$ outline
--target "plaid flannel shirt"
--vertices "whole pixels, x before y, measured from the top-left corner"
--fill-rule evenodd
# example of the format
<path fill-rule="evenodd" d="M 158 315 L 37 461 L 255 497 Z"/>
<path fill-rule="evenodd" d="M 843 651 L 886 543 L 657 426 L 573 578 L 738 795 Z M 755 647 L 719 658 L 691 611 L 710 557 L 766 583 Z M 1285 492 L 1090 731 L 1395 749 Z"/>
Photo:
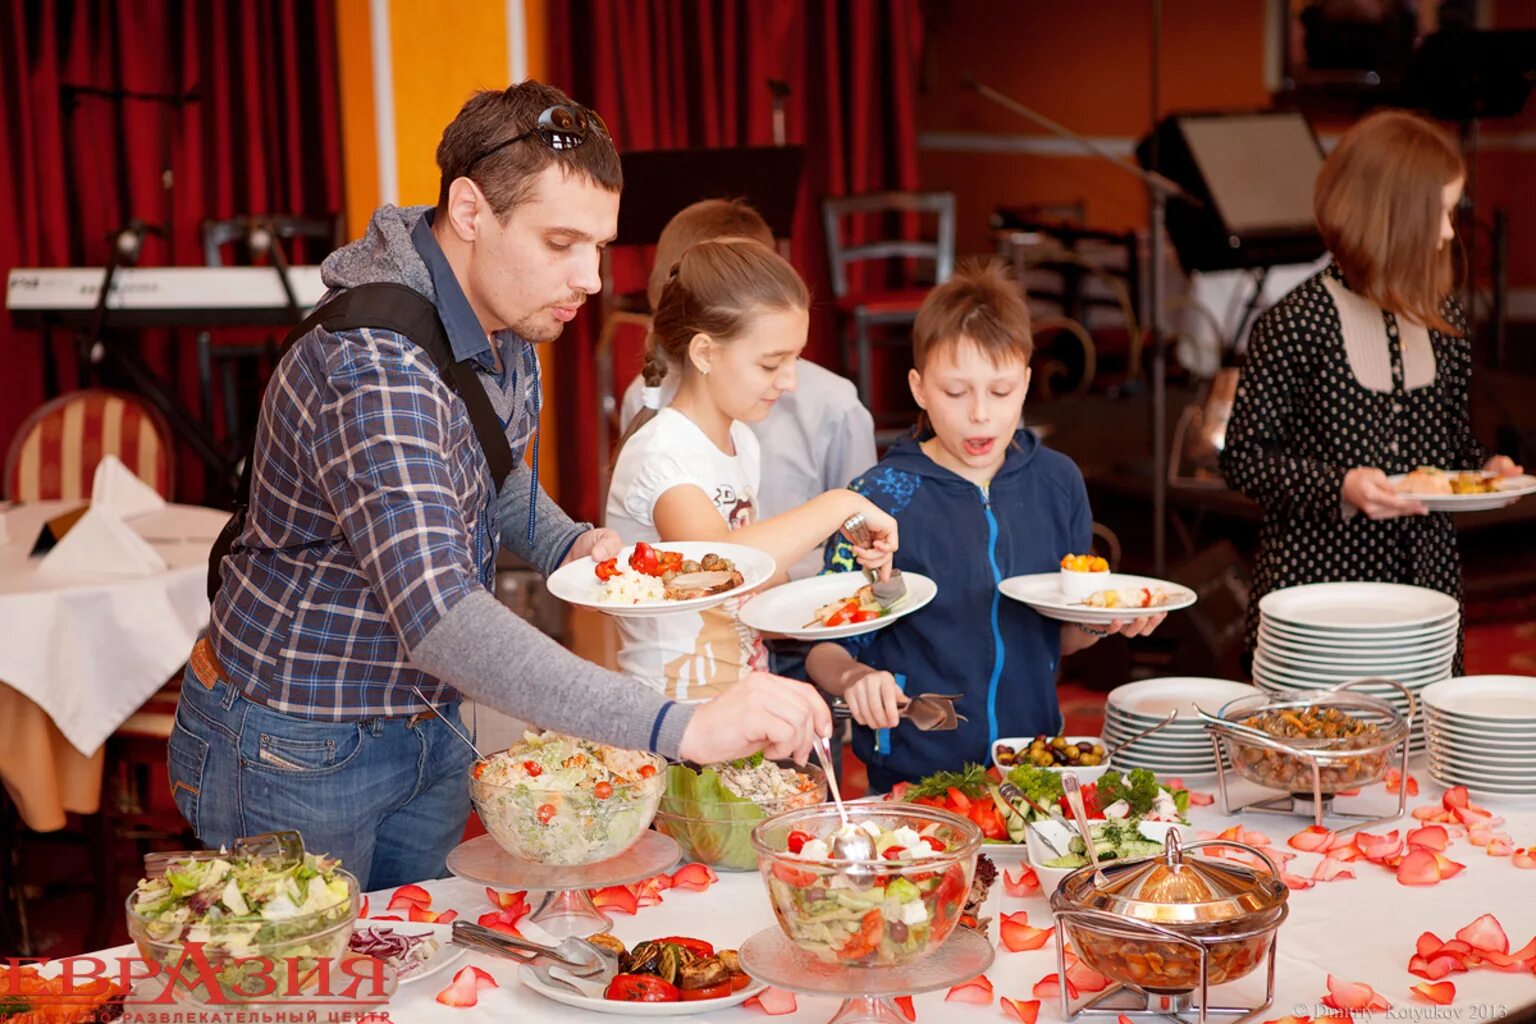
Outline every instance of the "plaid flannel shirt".
<path fill-rule="evenodd" d="M 275 372 L 262 402 L 247 524 L 224 565 L 224 583 L 213 604 L 211 636 L 224 669 L 247 696 L 283 713 L 340 721 L 409 714 L 425 709 L 411 687 L 418 686 L 434 703 L 455 699 L 457 691 L 409 665 L 408 653 L 462 597 L 493 585 L 498 532 L 495 483 L 461 400 L 451 391 L 424 350 L 392 331 L 361 329 L 330 333 L 318 329 L 296 342 Z M 412 238 L 432 274 L 436 298 L 456 359 L 472 358 L 519 462 L 537 427 L 540 404 L 539 365 L 532 345 L 508 331 L 494 336 L 503 358 L 503 373 L 495 373 L 491 347 L 430 234 L 430 215 L 419 222 Z"/>

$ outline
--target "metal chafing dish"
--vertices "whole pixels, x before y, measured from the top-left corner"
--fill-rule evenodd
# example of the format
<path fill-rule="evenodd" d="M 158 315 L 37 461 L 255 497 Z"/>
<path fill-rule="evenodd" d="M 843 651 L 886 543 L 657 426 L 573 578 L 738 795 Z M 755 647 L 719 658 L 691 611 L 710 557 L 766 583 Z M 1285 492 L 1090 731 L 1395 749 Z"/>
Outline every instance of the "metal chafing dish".
<path fill-rule="evenodd" d="M 1235 807 L 1231 805 L 1225 772 L 1218 778 L 1222 811 L 1228 815 L 1252 811 L 1304 816 L 1322 826 L 1327 815 L 1347 820 L 1341 831 L 1397 820 L 1406 812 L 1406 787 L 1400 787 L 1397 810 L 1386 815 L 1337 812 L 1332 803 L 1335 794 L 1380 782 L 1394 764 L 1406 778 L 1410 738 L 1418 704 L 1414 694 L 1392 680 L 1361 679 L 1329 689 L 1297 694 L 1287 700 L 1264 694 L 1239 699 L 1224 706 L 1218 716 L 1202 715 L 1219 760 L 1223 755 L 1240 776 L 1260 786 L 1288 794 Z M 1391 702 L 1354 688 L 1367 685 L 1390 685 L 1403 693 L 1408 709 L 1406 716 Z"/>
<path fill-rule="evenodd" d="M 1288 914 L 1288 891 L 1273 860 L 1264 851 L 1239 843 L 1219 839 L 1181 846 L 1176 830 L 1169 830 L 1162 855 L 1108 866 L 1099 874 L 1091 866 L 1077 870 L 1063 880 L 1049 901 L 1057 919 L 1058 967 L 1066 977 L 1065 943 L 1069 940 L 1076 954 L 1092 969 L 1118 983 L 1073 1011 L 1064 985 L 1062 996 L 1063 1017 L 1124 1012 L 1124 1006 L 1101 1010 L 1094 1007 L 1128 988 L 1147 994 L 1147 1009 L 1171 1015 L 1196 1008 L 1203 1023 L 1207 1013 L 1248 1013 L 1270 1006 L 1274 993 L 1274 946 L 1277 929 Z M 1244 977 L 1267 962 L 1268 982 L 1263 1005 L 1237 1008 L 1209 1006 L 1208 988 Z M 1270 866 L 1268 872 L 1231 861 L 1186 856 L 1189 852 L 1221 846 L 1247 852 Z"/>

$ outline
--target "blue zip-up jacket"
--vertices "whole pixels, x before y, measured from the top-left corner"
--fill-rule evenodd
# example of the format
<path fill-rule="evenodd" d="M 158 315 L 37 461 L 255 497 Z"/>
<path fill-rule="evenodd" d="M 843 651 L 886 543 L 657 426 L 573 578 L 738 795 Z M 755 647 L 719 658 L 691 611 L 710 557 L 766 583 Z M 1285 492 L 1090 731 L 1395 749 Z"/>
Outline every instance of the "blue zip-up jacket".
<path fill-rule="evenodd" d="M 1044 447 L 1033 433 L 1021 428 L 995 477 L 985 489 L 938 465 L 923 453 L 916 438 L 902 440 L 875 467 L 848 485 L 898 519 L 901 541 L 894 565 L 935 579 L 939 593 L 927 607 L 881 630 L 840 641 L 861 663 L 893 673 L 905 693 L 964 693 L 956 708 L 969 719 L 952 732 L 921 732 L 905 720 L 893 731 L 853 727 L 853 750 L 868 767 L 871 790 L 879 790 L 941 770 L 958 770 L 963 762 L 990 763 L 990 744 L 999 737 L 1058 733 L 1063 721 L 1055 691 L 1061 625 L 998 593 L 997 584 L 1010 576 L 1057 571 L 1062 555 L 1090 551 L 1093 522 L 1083 478 L 1070 458 Z M 824 555 L 828 570 L 856 569 L 848 542 L 835 537 Z"/>

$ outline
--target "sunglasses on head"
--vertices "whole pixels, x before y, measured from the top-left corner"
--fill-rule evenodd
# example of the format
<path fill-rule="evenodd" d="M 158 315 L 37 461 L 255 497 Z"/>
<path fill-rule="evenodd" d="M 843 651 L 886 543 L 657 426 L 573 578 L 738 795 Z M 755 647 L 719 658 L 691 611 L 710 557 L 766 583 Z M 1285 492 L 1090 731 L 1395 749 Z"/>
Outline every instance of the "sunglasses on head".
<path fill-rule="evenodd" d="M 478 154 L 466 167 L 466 173 L 486 158 L 527 138 L 536 136 L 549 148 L 556 151 L 567 151 L 577 149 L 585 143 L 593 132 L 599 132 L 605 136 L 609 134 L 604 120 L 592 110 L 576 105 L 559 104 L 547 108 L 540 114 L 535 127 L 512 137 Z"/>

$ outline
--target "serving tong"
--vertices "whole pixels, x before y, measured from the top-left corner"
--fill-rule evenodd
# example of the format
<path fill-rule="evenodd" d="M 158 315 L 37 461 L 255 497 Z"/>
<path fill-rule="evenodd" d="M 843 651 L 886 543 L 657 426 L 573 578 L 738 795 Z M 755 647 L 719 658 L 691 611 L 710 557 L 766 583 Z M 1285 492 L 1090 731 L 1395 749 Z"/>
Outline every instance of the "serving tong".
<path fill-rule="evenodd" d="M 580 987 L 579 982 L 602 989 L 619 971 L 618 955 L 606 948 L 576 937 L 567 937 L 554 947 L 523 938 L 506 935 L 467 921 L 453 921 L 452 940 L 455 945 L 507 958 L 531 967 L 540 979 L 553 986 L 581 995 L 592 995 L 591 989 Z"/>
<path fill-rule="evenodd" d="M 924 693 L 907 698 L 900 708 L 899 716 L 908 720 L 920 731 L 954 731 L 958 723 L 968 721 L 967 717 L 955 711 L 955 702 L 962 698 L 964 694 L 944 694 Z M 852 717 L 852 713 L 843 697 L 837 697 L 831 703 L 831 711 L 835 720 L 845 720 Z"/>
<path fill-rule="evenodd" d="M 864 566 L 862 570 L 870 584 L 874 598 L 881 608 L 888 611 L 905 598 L 907 591 L 899 569 L 892 567 L 887 579 L 881 580 L 877 572 Z M 842 523 L 842 532 L 858 547 L 869 548 L 873 546 L 873 538 L 863 513 L 855 513 Z"/>
<path fill-rule="evenodd" d="M 305 851 L 302 837 L 298 831 L 284 830 L 236 838 L 229 848 L 174 851 L 157 851 L 146 853 L 143 860 L 145 877 L 151 879 L 163 877 L 167 868 L 174 864 L 192 861 L 205 861 L 235 857 L 255 857 L 275 861 L 278 867 L 291 866 L 302 862 Z"/>

